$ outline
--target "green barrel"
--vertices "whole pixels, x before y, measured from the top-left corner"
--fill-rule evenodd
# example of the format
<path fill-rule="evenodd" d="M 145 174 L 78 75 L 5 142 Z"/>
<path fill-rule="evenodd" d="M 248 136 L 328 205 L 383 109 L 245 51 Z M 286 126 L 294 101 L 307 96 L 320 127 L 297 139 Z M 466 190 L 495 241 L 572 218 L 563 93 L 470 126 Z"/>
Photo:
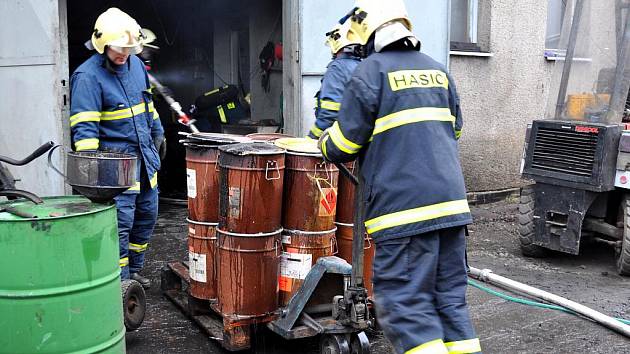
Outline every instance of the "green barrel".
<path fill-rule="evenodd" d="M 125 353 L 125 331 L 123 322 L 116 213 L 115 206 L 95 204 L 84 198 L 71 196 L 46 198 L 40 206 L 24 200 L 0 203 L 0 353 Z M 8 207 L 11 213 L 4 211 Z"/>

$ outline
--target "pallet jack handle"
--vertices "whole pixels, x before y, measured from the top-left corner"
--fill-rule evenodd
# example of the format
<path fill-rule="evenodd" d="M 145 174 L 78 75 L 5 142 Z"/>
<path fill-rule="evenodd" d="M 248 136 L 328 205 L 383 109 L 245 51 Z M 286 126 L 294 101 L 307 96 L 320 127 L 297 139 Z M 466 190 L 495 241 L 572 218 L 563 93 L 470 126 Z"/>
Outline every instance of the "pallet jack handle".
<path fill-rule="evenodd" d="M 353 240 L 352 245 L 352 268 L 351 287 L 355 288 L 364 287 L 364 279 L 363 275 L 364 265 L 364 243 L 365 227 L 364 223 L 365 207 L 363 200 L 364 184 L 360 176 L 358 160 L 355 164 L 354 171 L 350 171 L 346 166 L 340 163 L 334 163 L 344 176 L 352 181 L 355 186 L 354 205 L 355 205 L 354 212 Z"/>

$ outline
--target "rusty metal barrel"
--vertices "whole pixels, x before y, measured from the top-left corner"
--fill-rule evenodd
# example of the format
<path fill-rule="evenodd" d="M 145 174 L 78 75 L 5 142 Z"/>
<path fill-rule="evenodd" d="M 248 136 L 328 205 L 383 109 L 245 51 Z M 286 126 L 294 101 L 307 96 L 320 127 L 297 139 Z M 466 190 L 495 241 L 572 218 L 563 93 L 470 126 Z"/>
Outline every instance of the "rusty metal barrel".
<path fill-rule="evenodd" d="M 216 253 L 216 231 L 217 223 L 200 222 L 187 219 L 188 223 L 188 243 L 189 257 L 190 295 L 199 299 L 211 300 L 217 298 L 216 271 L 215 267 Z"/>
<path fill-rule="evenodd" d="M 336 221 L 341 223 L 350 224 L 354 223 L 354 203 L 355 187 L 351 180 L 342 175 L 339 180 L 338 185 L 337 204 L 336 217 Z M 356 175 L 355 168 L 355 161 L 344 164 L 350 172 Z"/>
<path fill-rule="evenodd" d="M 278 309 L 278 278 L 281 248 L 281 229 L 268 233 L 248 234 L 234 233 L 217 229 L 218 239 L 217 243 L 218 253 L 218 300 L 221 313 L 223 317 L 233 319 L 248 319 L 270 315 Z"/>
<path fill-rule="evenodd" d="M 287 151 L 286 164 L 286 173 L 284 187 L 283 220 L 283 228 L 288 229 L 306 231 L 324 231 L 333 229 L 335 220 L 337 200 L 337 185 L 339 177 L 339 171 L 333 164 L 325 161 L 321 154 L 306 153 Z"/>
<path fill-rule="evenodd" d="M 267 143 L 256 142 L 221 147 L 219 160 L 220 174 L 219 221 L 217 245 L 218 251 L 217 265 L 218 299 L 220 311 L 223 317 L 232 320 L 242 320 L 265 317 L 275 312 L 278 306 L 278 280 L 281 249 L 281 219 L 283 184 L 285 164 L 284 150 Z"/>
<path fill-rule="evenodd" d="M 191 143 L 185 143 L 186 151 L 186 163 L 189 218 L 192 220 L 206 222 L 218 222 L 219 181 L 219 175 L 217 163 L 219 154 L 218 145 L 206 145 Z"/>
<path fill-rule="evenodd" d="M 186 148 L 186 160 L 189 219 L 204 222 L 218 222 L 218 216 L 219 184 L 219 170 L 217 165 L 220 146 L 250 141 L 247 137 L 226 134 L 204 133 L 189 134 L 182 142 Z"/>
<path fill-rule="evenodd" d="M 225 134 L 203 133 L 189 134 L 182 142 L 186 148 L 187 188 L 188 193 L 189 230 L 188 237 L 189 255 L 190 295 L 196 298 L 208 300 L 216 299 L 216 272 L 215 268 L 216 248 L 216 229 L 219 217 L 219 170 L 218 166 L 219 146 L 233 144 L 251 140 L 245 137 Z"/>
<path fill-rule="evenodd" d="M 337 244 L 335 236 L 337 228 L 325 231 L 310 231 L 291 230 L 285 229 L 282 235 L 282 243 L 283 249 L 279 281 L 280 301 L 280 306 L 286 306 L 293 295 L 303 283 L 306 276 L 319 257 L 331 256 L 337 253 Z"/>
<path fill-rule="evenodd" d="M 273 232 L 281 228 L 281 221 L 283 186 L 285 167 L 285 159 L 284 150 L 266 143 L 246 143 L 220 147 L 220 156 L 219 160 L 220 174 L 219 227 L 223 230 L 229 232 L 247 234 Z"/>
<path fill-rule="evenodd" d="M 352 264 L 352 252 L 353 230 L 353 224 L 350 224 L 337 222 L 337 233 L 338 255 L 341 258 Z M 365 286 L 369 297 L 373 297 L 372 272 L 372 268 L 375 252 L 375 246 L 372 241 L 372 239 L 366 232 L 364 239 L 364 271 L 363 271 Z"/>
<path fill-rule="evenodd" d="M 337 185 L 339 177 L 339 171 L 333 164 L 326 162 L 317 147 L 316 141 L 304 138 L 284 138 L 276 140 L 274 144 L 287 150 L 286 157 L 286 169 L 284 185 L 283 219 L 283 254 L 281 262 L 281 274 L 279 279 L 280 297 L 280 305 L 285 306 L 302 284 L 308 273 L 319 258 L 336 254 L 335 224 L 334 226 L 337 200 Z"/>

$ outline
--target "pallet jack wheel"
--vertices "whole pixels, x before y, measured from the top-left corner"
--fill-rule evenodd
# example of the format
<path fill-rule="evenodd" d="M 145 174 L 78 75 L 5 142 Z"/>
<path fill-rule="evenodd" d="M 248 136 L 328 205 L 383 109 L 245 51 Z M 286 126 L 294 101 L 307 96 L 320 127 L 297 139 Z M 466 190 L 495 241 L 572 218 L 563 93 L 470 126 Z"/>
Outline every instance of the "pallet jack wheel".
<path fill-rule="evenodd" d="M 624 223 L 623 238 L 621 247 L 617 251 L 617 268 L 619 275 L 630 276 L 630 194 L 625 194 L 623 198 L 621 207 L 623 208 L 624 216 Z"/>
<path fill-rule="evenodd" d="M 167 265 L 164 265 L 161 271 L 160 278 L 160 287 L 162 291 L 177 290 L 181 290 L 181 280 L 175 272 Z"/>
<path fill-rule="evenodd" d="M 360 332 L 356 334 L 353 334 L 351 342 L 351 354 L 370 354 L 370 343 L 368 338 L 365 332 Z"/>
<path fill-rule="evenodd" d="M 320 354 L 350 354 L 350 348 L 349 344 L 347 340 L 344 335 L 330 334 L 326 334 L 321 336 L 320 343 Z"/>
<path fill-rule="evenodd" d="M 534 219 L 535 199 L 533 187 L 530 186 L 522 188 L 521 193 L 520 192 L 518 223 L 519 221 L 519 240 L 522 254 L 527 257 L 539 258 L 546 257 L 548 250 L 540 246 L 533 244 L 533 240 L 535 231 Z"/>
<path fill-rule="evenodd" d="M 143 322 L 146 311 L 146 294 L 140 283 L 134 280 L 127 279 L 122 281 L 121 286 L 122 292 L 124 324 L 128 332 L 129 331 L 133 331 L 138 329 Z"/>

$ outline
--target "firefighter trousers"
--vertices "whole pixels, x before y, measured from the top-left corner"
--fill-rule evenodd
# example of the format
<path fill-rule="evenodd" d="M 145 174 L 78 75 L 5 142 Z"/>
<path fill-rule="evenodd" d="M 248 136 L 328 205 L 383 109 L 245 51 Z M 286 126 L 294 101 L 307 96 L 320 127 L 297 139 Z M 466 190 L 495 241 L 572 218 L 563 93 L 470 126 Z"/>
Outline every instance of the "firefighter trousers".
<path fill-rule="evenodd" d="M 471 322 L 466 302 L 467 268 L 465 257 L 465 227 L 455 227 L 430 232 L 413 236 L 385 241 L 376 244 L 376 251 L 373 267 L 373 280 L 377 318 L 385 334 L 394 346 L 397 353 L 476 353 L 481 351 L 480 346 Z"/>
<path fill-rule="evenodd" d="M 141 173 L 141 180 L 140 193 L 133 194 L 129 193 L 121 194 L 115 198 L 117 210 L 120 256 L 121 279 L 130 279 L 130 273 L 137 273 L 143 268 L 145 255 L 157 218 L 158 210 L 158 187 L 151 188 L 149 180 L 145 173 Z"/>

